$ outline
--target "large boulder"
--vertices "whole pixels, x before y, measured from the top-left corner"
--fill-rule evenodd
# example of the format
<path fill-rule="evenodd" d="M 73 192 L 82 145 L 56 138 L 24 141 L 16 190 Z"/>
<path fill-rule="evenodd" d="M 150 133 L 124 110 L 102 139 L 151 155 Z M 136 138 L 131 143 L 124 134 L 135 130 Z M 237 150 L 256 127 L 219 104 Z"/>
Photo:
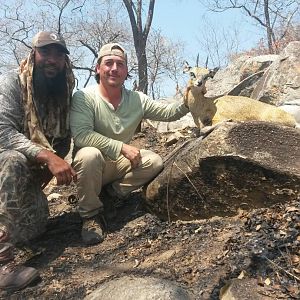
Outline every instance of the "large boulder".
<path fill-rule="evenodd" d="M 297 99 L 300 99 L 300 41 L 295 41 L 289 43 L 279 56 L 266 71 L 263 77 L 258 81 L 256 86 L 251 95 L 252 98 L 265 102 L 277 105 Z"/>
<path fill-rule="evenodd" d="M 230 64 L 225 68 L 218 71 L 214 77 L 206 82 L 207 91 L 206 96 L 211 97 L 227 94 L 231 91 L 235 90 L 229 94 L 234 95 L 250 96 L 257 82 L 266 70 L 278 56 L 276 55 L 262 55 L 254 57 L 248 56 L 242 56 Z"/>
<path fill-rule="evenodd" d="M 163 219 L 181 219 L 186 220 L 216 216 L 230 216 L 236 214 L 240 208 L 245 209 L 257 207 L 267 207 L 272 204 L 289 200 L 300 199 L 300 130 L 292 128 L 263 122 L 254 121 L 243 123 L 226 123 L 215 130 L 204 139 L 198 138 L 186 143 L 170 155 L 166 160 L 164 169 L 144 190 L 145 203 L 151 211 Z"/>
<path fill-rule="evenodd" d="M 206 96 L 210 97 L 219 96 L 224 94 L 245 96 L 278 106 L 296 99 L 300 99 L 300 41 L 294 41 L 289 43 L 285 49 L 278 55 L 262 55 L 253 57 L 249 56 L 242 56 L 230 64 L 225 68 L 217 72 L 213 79 L 207 81 L 206 85 L 207 89 Z"/>

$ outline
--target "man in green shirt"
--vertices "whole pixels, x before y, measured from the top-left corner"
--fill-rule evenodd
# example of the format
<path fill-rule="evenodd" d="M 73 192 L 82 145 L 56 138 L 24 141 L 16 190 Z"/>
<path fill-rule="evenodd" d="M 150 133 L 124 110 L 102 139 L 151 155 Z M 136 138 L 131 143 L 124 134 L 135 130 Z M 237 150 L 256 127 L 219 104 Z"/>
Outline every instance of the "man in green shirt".
<path fill-rule="evenodd" d="M 103 45 L 98 54 L 98 59 L 96 67 L 96 78 L 97 84 L 88 87 L 76 92 L 73 97 L 71 108 L 71 130 L 74 140 L 75 154 L 73 166 L 78 176 L 79 213 L 83 219 L 82 238 L 86 244 L 94 244 L 102 242 L 104 238 L 104 229 L 100 217 L 103 211 L 103 203 L 99 197 L 102 187 L 106 185 L 106 191 L 112 198 L 124 199 L 134 190 L 138 189 L 157 175 L 163 169 L 163 161 L 159 155 L 149 150 L 139 149 L 129 144 L 136 130 L 142 119 L 147 119 L 159 121 L 173 121 L 179 119 L 190 111 L 184 104 L 177 103 L 166 105 L 151 99 L 143 93 L 126 89 L 123 84 L 128 75 L 127 55 L 123 47 L 115 43 Z"/>

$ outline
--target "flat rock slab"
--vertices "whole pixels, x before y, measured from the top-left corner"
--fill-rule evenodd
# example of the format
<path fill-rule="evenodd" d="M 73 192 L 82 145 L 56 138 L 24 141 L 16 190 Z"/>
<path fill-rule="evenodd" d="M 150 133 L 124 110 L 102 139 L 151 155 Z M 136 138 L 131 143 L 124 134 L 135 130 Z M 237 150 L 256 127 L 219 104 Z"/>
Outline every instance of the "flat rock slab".
<path fill-rule="evenodd" d="M 252 278 L 238 279 L 236 278 L 231 280 L 221 289 L 220 296 L 219 300 L 254 300 L 252 299 L 258 300 L 271 299 L 268 297 L 263 297 L 263 287 L 258 285 L 256 280 Z"/>
<path fill-rule="evenodd" d="M 125 276 L 102 284 L 99 288 L 84 298 L 86 300 L 146 300 L 188 300 L 195 299 L 190 296 L 187 291 L 173 283 L 169 281 L 157 278 L 149 277 L 141 277 Z"/>
<path fill-rule="evenodd" d="M 227 123 L 216 129 L 203 140 L 199 139 L 193 140 L 176 151 L 166 160 L 164 169 L 144 190 L 145 201 L 150 211 L 163 219 L 178 219 L 187 220 L 217 216 L 231 216 L 237 214 L 238 210 L 263 207 L 268 207 L 273 204 L 291 200 L 296 200 L 300 198 L 300 130 L 265 122 L 254 121 L 242 123 Z"/>

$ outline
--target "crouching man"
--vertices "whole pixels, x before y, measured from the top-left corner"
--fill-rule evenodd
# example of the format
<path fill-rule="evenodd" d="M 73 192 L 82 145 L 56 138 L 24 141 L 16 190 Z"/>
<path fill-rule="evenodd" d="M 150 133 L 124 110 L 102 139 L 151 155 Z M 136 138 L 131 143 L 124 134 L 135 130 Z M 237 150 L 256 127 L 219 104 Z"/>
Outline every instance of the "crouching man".
<path fill-rule="evenodd" d="M 163 169 L 163 159 L 157 154 L 149 150 L 139 149 L 129 144 L 138 126 L 143 119 L 148 119 L 160 121 L 175 121 L 189 112 L 188 108 L 183 104 L 176 103 L 167 105 L 151 99 L 143 93 L 129 90 L 124 87 L 124 82 L 128 75 L 127 55 L 123 47 L 116 43 L 104 45 L 99 52 L 96 67 L 96 78 L 97 84 L 88 87 L 76 92 L 72 98 L 71 113 L 71 130 L 75 146 L 74 168 L 78 175 L 78 182 L 79 212 L 83 220 L 83 225 L 81 234 L 83 241 L 87 244 L 96 244 L 102 242 L 105 236 L 105 230 L 103 222 L 103 199 L 98 198 L 103 186 L 109 196 L 114 202 L 118 202 L 125 198 L 134 190 L 139 188 L 152 179 Z"/>
<path fill-rule="evenodd" d="M 68 152 L 70 147 L 69 108 L 70 99 L 74 85 L 74 79 L 68 56 L 69 52 L 64 41 L 60 35 L 49 32 L 39 32 L 33 39 L 33 46 L 28 58 L 22 61 L 18 71 L 12 71 L 0 77 L 0 95 L 0 290 L 19 289 L 27 286 L 38 277 L 38 271 L 32 267 L 18 266 L 14 260 L 14 245 L 18 243 L 27 243 L 32 239 L 44 232 L 49 213 L 47 199 L 42 190 L 54 175 L 58 185 L 69 184 L 72 180 L 76 180 L 76 173 L 70 165 L 63 159 Z"/>

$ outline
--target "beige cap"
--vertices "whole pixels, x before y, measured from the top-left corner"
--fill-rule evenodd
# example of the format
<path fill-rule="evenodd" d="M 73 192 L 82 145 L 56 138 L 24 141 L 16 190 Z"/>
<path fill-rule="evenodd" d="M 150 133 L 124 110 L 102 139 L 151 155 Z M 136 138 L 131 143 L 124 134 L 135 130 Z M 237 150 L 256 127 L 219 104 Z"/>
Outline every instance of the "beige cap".
<path fill-rule="evenodd" d="M 125 50 L 122 46 L 117 43 L 109 43 L 104 45 L 103 45 L 98 53 L 98 60 L 105 56 L 110 55 L 114 55 L 119 56 L 125 59 L 125 60 L 127 64 L 127 55 Z"/>
<path fill-rule="evenodd" d="M 42 47 L 51 44 L 55 44 L 59 45 L 63 49 L 66 54 L 69 54 L 69 52 L 66 46 L 66 44 L 64 40 L 61 35 L 53 32 L 47 32 L 43 31 L 36 34 L 33 39 L 32 42 L 33 47 Z"/>

